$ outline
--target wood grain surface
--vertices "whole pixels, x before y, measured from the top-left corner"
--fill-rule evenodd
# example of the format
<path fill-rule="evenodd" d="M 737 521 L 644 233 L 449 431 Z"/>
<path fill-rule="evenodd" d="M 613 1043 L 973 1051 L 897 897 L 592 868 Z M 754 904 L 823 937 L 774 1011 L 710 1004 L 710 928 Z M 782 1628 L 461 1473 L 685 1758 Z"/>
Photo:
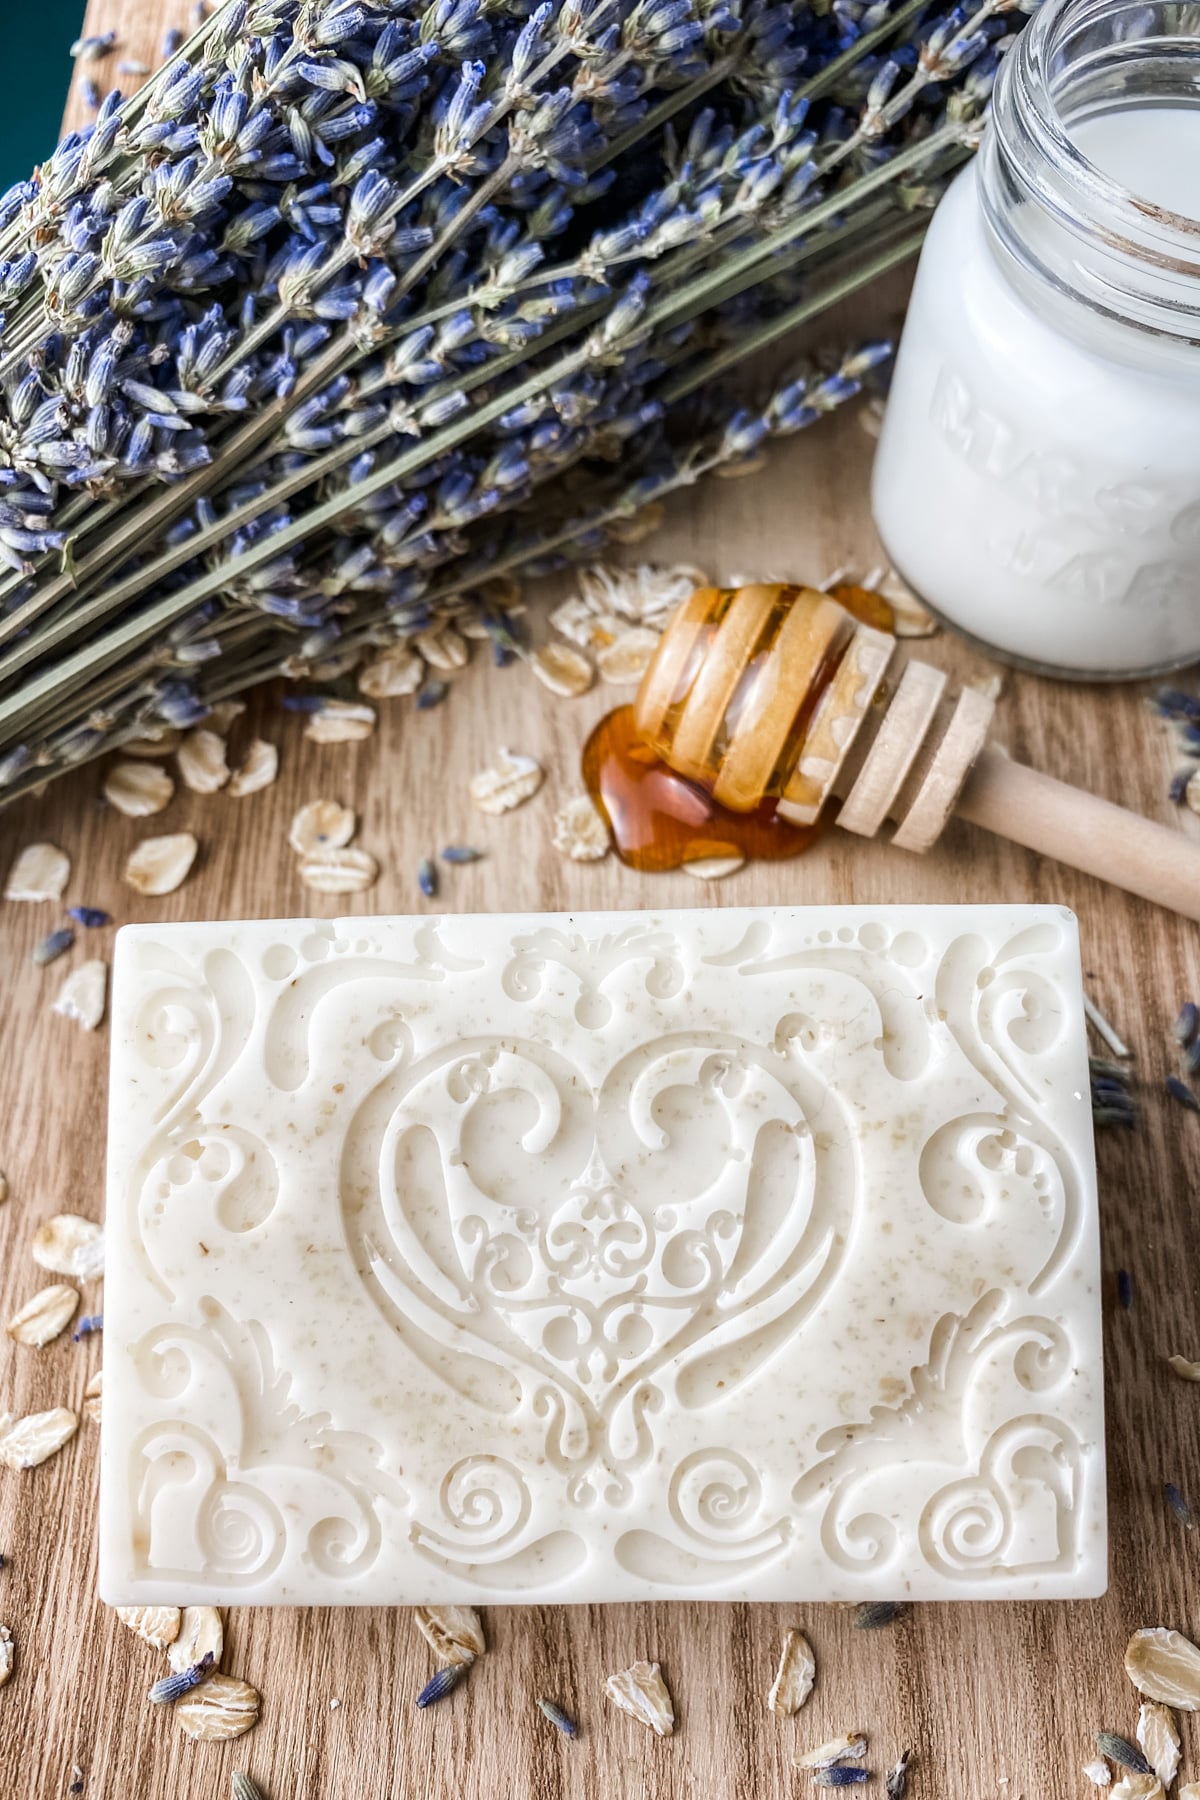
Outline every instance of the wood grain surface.
<path fill-rule="evenodd" d="M 790 1764 L 793 1753 L 851 1727 L 869 1732 L 873 1771 L 911 1747 L 913 1800 L 1074 1800 L 1097 1727 L 1132 1733 L 1138 1708 L 1121 1666 L 1128 1633 L 1147 1624 L 1200 1632 L 1196 1537 L 1165 1505 L 1162 1484 L 1172 1480 L 1200 1507 L 1199 1392 L 1167 1371 L 1169 1353 L 1200 1357 L 1199 1120 L 1165 1099 L 1172 1019 L 1182 996 L 1200 993 L 1197 928 L 959 825 L 920 860 L 832 831 L 800 863 L 749 867 L 718 886 L 563 861 L 549 842 L 554 808 L 578 789 L 579 746 L 614 691 L 555 701 L 521 667 L 499 672 L 478 652 L 441 709 L 418 716 L 410 699 L 383 703 L 378 733 L 365 744 L 317 748 L 265 692 L 235 729 L 234 751 L 256 730 L 281 746 L 277 785 L 245 800 L 180 793 L 152 827 L 103 809 L 93 768 L 0 816 L 0 869 L 25 842 L 49 838 L 72 856 L 68 900 L 107 908 L 117 921 L 372 911 L 1015 899 L 1068 902 L 1080 914 L 1089 991 L 1136 1049 L 1143 1121 L 1134 1133 L 1101 1133 L 1112 1570 L 1108 1597 L 1089 1604 L 921 1606 L 881 1632 L 858 1632 L 844 1608 L 682 1604 L 576 1609 L 487 1609 L 491 1651 L 449 1701 L 418 1714 L 412 1700 L 431 1670 L 429 1654 L 405 1611 L 229 1611 L 224 1665 L 262 1690 L 262 1722 L 236 1744 L 195 1745 L 145 1695 L 165 1660 L 129 1634 L 95 1599 L 96 1429 L 91 1426 L 39 1470 L 0 1474 L 0 1617 L 16 1639 L 17 1671 L 0 1697 L 0 1798 L 84 1794 L 90 1800 L 226 1796 L 233 1768 L 250 1769 L 271 1800 L 432 1795 L 462 1800 L 739 1800 L 814 1789 Z M 60 1209 L 101 1217 L 107 1042 L 49 1011 L 66 968 L 111 948 L 111 931 L 83 933 L 70 958 L 39 971 L 29 952 L 61 916 L 52 904 L 0 908 L 0 1157 L 12 1194 L 0 1211 L 0 1307 L 4 1319 L 42 1283 L 29 1251 L 36 1225 Z M 698 563 L 715 576 L 776 573 L 818 579 L 833 565 L 877 560 L 864 497 L 872 441 L 851 416 L 793 442 L 756 479 L 712 484 L 674 505 L 660 534 L 635 554 Z M 1200 825 L 1167 805 L 1170 741 L 1137 690 L 1070 687 L 1012 675 L 999 706 L 1000 733 L 1019 757 L 1186 831 Z M 284 838 L 294 808 L 320 794 L 353 804 L 383 873 L 371 894 L 337 904 L 303 892 Z M 0 1348 L 0 1408 L 17 1413 L 79 1401 L 102 1345 L 65 1337 L 46 1349 Z M 149 830 L 191 828 L 202 843 L 191 879 L 165 901 L 140 901 L 118 878 L 125 854 Z M 661 1659 L 677 1703 L 678 1733 L 661 1743 L 602 1699 L 604 1674 L 643 1656 Z M 465 785 L 503 743 L 537 755 L 549 773 L 541 795 L 506 819 L 472 813 Z M 816 1692 L 797 1722 L 769 1716 L 764 1703 L 784 1627 L 802 1622 L 820 1660 Z M 124 54 L 153 60 L 165 26 L 191 11 L 163 0 L 92 0 L 89 27 L 118 26 Z M 444 874 L 440 899 L 423 902 L 414 881 L 418 858 L 455 839 L 477 843 L 487 859 Z M 978 680 L 992 668 L 944 635 L 923 646 L 930 658 Z M 539 1693 L 555 1696 L 582 1721 L 578 1742 L 556 1735 L 532 1704 Z M 1185 1774 L 1200 1776 L 1200 1734 L 1184 1719 Z M 1117 1269 L 1133 1273 L 1134 1307 L 1117 1307 Z"/>

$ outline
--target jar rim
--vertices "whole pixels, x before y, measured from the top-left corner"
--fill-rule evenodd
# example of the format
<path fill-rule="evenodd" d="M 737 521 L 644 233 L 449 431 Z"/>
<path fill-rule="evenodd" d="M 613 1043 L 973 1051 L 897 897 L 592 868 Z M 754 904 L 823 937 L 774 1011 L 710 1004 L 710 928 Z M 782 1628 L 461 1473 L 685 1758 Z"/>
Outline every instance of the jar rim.
<path fill-rule="evenodd" d="M 1120 321 L 1156 333 L 1200 341 L 1200 223 L 1126 187 L 1092 161 L 1073 139 L 1069 125 L 1090 116 L 1157 105 L 1200 107 L 1200 23 L 1174 0 L 1045 0 L 1000 67 L 981 166 L 985 217 L 1004 249 L 1029 272 L 1048 280 L 1062 293 Z M 1022 207 L 1035 209 L 1036 234 L 1022 221 Z"/>

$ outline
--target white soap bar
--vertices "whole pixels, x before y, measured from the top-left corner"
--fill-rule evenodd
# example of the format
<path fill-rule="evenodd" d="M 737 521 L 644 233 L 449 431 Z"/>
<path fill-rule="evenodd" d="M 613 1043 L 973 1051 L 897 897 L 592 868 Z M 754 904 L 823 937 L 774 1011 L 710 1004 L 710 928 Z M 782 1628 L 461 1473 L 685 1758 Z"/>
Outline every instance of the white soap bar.
<path fill-rule="evenodd" d="M 578 1602 L 687 1596 L 773 1600 L 1095 1596 L 1106 1581 L 1098 1236 L 1087 1059 L 1075 919 L 1059 907 L 784 909 L 137 926 L 121 932 L 114 971 L 100 1585 L 110 1603 Z"/>

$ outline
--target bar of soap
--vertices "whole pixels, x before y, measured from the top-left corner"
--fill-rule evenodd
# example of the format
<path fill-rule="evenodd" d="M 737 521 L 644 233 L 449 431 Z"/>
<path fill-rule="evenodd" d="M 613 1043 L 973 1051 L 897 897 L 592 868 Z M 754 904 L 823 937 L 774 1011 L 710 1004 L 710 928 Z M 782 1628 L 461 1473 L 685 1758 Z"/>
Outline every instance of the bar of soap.
<path fill-rule="evenodd" d="M 772 909 L 137 926 L 120 933 L 114 981 L 100 1583 L 109 1603 L 583 1602 L 688 1596 L 774 1600 L 1093 1596 L 1105 1588 L 1106 1556 L 1097 1208 L 1076 921 L 1060 907 Z"/>

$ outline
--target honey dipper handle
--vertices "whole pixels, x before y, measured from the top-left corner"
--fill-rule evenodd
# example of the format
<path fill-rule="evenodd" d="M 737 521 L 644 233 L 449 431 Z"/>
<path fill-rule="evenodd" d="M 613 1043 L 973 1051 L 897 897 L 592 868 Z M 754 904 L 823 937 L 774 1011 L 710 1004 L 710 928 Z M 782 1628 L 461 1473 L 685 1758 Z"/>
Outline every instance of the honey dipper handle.
<path fill-rule="evenodd" d="M 980 754 L 957 802 L 957 815 L 1050 858 L 1083 871 L 1200 922 L 1200 845 L 1170 829 L 1011 760 L 1002 749 L 987 745 Z"/>

